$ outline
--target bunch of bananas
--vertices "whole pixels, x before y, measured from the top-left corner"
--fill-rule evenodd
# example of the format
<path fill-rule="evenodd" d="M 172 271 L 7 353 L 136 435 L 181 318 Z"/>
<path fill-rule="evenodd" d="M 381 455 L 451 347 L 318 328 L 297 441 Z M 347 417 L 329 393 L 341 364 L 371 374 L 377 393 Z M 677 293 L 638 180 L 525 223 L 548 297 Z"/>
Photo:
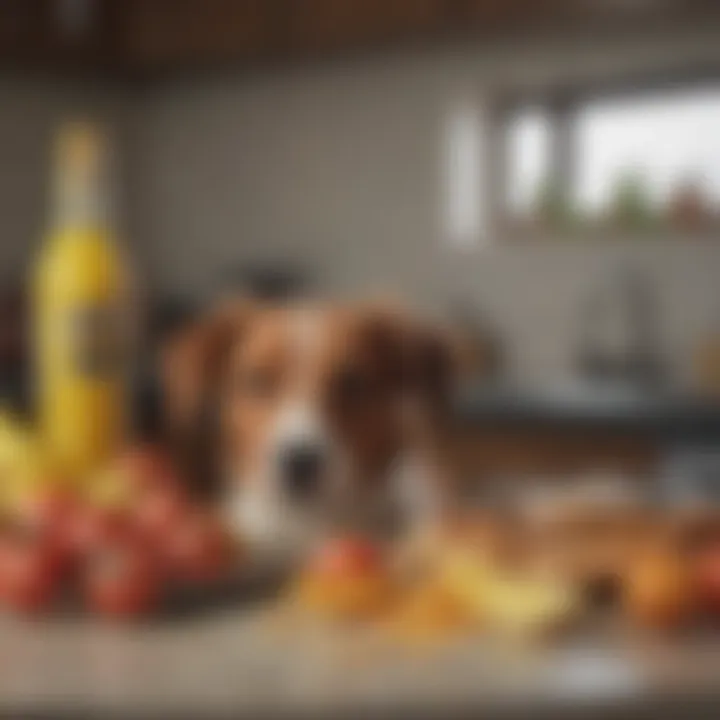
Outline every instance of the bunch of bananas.
<path fill-rule="evenodd" d="M 440 584 L 465 607 L 485 627 L 523 636 L 539 634 L 556 629 L 565 624 L 576 615 L 580 604 L 576 592 L 566 584 L 548 579 L 504 572 L 499 568 L 480 563 L 469 553 L 458 552 L 447 560 L 440 577 Z"/>
<path fill-rule="evenodd" d="M 7 411 L 0 411 L 0 509 L 9 510 L 25 497 L 38 491 L 62 482 L 36 435 L 30 427 Z"/>

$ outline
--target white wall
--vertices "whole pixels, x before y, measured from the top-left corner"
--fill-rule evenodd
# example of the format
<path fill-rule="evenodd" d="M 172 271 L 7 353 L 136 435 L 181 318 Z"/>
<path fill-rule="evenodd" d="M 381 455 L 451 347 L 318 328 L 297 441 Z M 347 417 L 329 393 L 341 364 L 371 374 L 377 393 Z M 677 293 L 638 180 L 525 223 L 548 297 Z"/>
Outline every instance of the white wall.
<path fill-rule="evenodd" d="M 679 364 L 720 307 L 715 286 L 720 264 L 720 242 L 569 244 L 560 242 L 460 252 L 447 247 L 440 228 L 441 134 L 444 115 L 457 101 L 479 99 L 504 86 L 536 88 L 555 79 L 597 79 L 655 70 L 720 64 L 718 33 L 710 29 L 686 35 L 678 32 L 671 38 L 631 38 L 613 43 L 576 41 L 554 46 L 469 47 L 255 73 L 154 82 L 132 90 L 113 88 L 58 88 L 51 84 L 0 83 L 0 206 L 4 238 L 0 253 L 4 273 L 17 271 L 43 226 L 48 132 L 54 120 L 76 105 L 92 101 L 105 109 L 117 123 L 125 150 L 125 225 L 149 281 L 163 289 L 198 296 L 211 293 L 223 271 L 247 258 L 290 256 L 314 266 L 330 290 L 340 292 L 397 291 L 430 308 L 443 309 L 451 299 L 469 298 L 502 321 L 519 374 L 536 379 L 561 374 L 568 366 L 580 299 L 601 271 L 630 256 L 658 282 L 670 351 Z"/>
<path fill-rule="evenodd" d="M 137 106 L 138 177 L 143 202 L 137 209 L 155 279 L 167 289 L 210 295 L 223 269 L 248 257 L 295 256 L 317 268 L 330 289 L 346 292 L 389 289 L 408 294 L 416 303 L 439 309 L 455 298 L 470 298 L 500 320 L 511 341 L 518 373 L 531 379 L 561 374 L 568 366 L 582 294 L 604 268 L 613 268 L 622 258 L 634 258 L 658 283 L 670 351 L 678 364 L 685 360 L 694 339 L 709 326 L 719 305 L 715 284 L 720 265 L 720 243 L 594 243 L 574 247 L 561 242 L 462 252 L 447 248 L 440 226 L 441 129 L 445 113 L 459 100 L 482 98 L 496 87 L 534 87 L 559 79 L 595 79 L 720 62 L 716 31 L 668 38 L 587 43 L 578 41 L 561 46 L 474 48 L 351 62 L 248 77 L 201 78 L 147 87 Z"/>

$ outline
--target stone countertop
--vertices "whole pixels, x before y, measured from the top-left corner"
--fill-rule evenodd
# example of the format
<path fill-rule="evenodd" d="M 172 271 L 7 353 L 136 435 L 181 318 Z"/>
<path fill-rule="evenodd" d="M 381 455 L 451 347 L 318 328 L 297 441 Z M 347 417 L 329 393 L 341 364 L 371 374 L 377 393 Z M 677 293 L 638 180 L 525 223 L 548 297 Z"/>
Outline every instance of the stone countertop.
<path fill-rule="evenodd" d="M 504 716 L 532 708 L 534 717 L 584 716 L 610 706 L 637 716 L 658 717 L 651 707 L 668 712 L 689 699 L 720 711 L 720 643 L 702 636 L 680 642 L 643 640 L 621 633 L 599 639 L 576 638 L 540 648 L 474 638 L 431 647 L 412 647 L 378 634 L 343 632 L 284 622 L 282 616 L 257 606 L 227 608 L 205 615 L 177 618 L 145 625 L 117 626 L 86 619 L 29 621 L 3 617 L 0 626 L 0 713 L 16 717 L 74 717 L 87 713 L 108 717 L 187 715 L 207 718 L 264 712 L 287 717 L 353 715 L 372 711 L 419 717 L 454 711 Z"/>

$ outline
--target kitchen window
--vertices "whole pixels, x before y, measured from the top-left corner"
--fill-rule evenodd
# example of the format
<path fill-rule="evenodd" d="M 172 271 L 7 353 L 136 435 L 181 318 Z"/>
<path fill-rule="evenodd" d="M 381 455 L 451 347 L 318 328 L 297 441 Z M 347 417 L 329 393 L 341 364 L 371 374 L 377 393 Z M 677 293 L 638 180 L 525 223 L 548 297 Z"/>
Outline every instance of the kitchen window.
<path fill-rule="evenodd" d="M 611 204 L 615 185 L 627 174 L 635 175 L 644 184 L 649 200 L 656 205 L 667 203 L 681 186 L 692 184 L 709 200 L 717 204 L 720 199 L 720 91 L 692 92 L 657 95 L 642 99 L 590 103 L 580 110 L 577 120 L 577 191 L 575 199 L 579 206 L 594 212 L 601 212 Z"/>
<path fill-rule="evenodd" d="M 548 113 L 541 107 L 532 107 L 517 113 L 510 118 L 508 130 L 509 147 L 508 162 L 507 203 L 513 214 L 529 214 L 538 200 L 538 196 L 542 192 L 543 184 L 549 173 L 549 145 L 550 129 Z"/>
<path fill-rule="evenodd" d="M 627 234 L 704 233 L 720 229 L 720 88 L 705 90 L 681 90 L 637 94 L 630 97 L 577 101 L 567 98 L 529 108 L 520 108 L 507 114 L 508 179 L 505 192 L 506 217 L 510 229 L 523 234 L 584 234 L 623 235 Z"/>

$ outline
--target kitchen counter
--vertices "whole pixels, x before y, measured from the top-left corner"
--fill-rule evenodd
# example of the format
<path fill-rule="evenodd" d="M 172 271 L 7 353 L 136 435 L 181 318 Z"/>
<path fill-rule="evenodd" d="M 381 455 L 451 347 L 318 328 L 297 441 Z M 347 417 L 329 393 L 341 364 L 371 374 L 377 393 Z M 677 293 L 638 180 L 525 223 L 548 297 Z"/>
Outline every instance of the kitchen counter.
<path fill-rule="evenodd" d="M 181 611 L 160 622 L 120 627 L 86 618 L 54 618 L 36 622 L 0 617 L 0 714 L 12 717 L 142 717 L 171 715 L 208 718 L 258 715 L 328 717 L 385 713 L 414 718 L 453 714 L 477 717 L 567 717 L 633 717 L 720 716 L 720 638 L 701 633 L 680 640 L 654 639 L 633 635 L 626 629 L 563 640 L 543 648 L 468 638 L 443 646 L 412 648 L 371 633 L 329 633 L 327 628 L 286 624 L 258 600 L 263 594 L 255 590 L 203 610 Z M 536 393 L 468 388 L 455 399 L 455 418 L 466 429 L 460 442 L 476 448 L 484 437 L 494 453 L 503 449 L 503 431 L 519 437 L 518 443 L 505 446 L 506 456 L 537 468 L 537 460 L 548 461 L 545 447 L 559 437 L 580 435 L 577 447 L 562 448 L 562 453 L 593 463 L 607 436 L 636 435 L 643 440 L 710 439 L 720 437 L 720 408 L 697 400 L 619 395 L 585 396 L 581 393 Z M 614 439 L 602 452 L 608 459 L 626 448 Z M 542 428 L 552 429 L 541 450 L 531 444 Z"/>
<path fill-rule="evenodd" d="M 470 383 L 459 389 L 453 399 L 451 419 L 445 444 L 445 461 L 455 476 L 472 480 L 512 474 L 535 475 L 571 474 L 597 470 L 643 477 L 657 476 L 675 456 L 704 456 L 712 466 L 720 468 L 720 457 L 715 449 L 720 447 L 720 403 L 678 392 L 644 391 L 636 387 L 575 385 L 547 386 L 539 388 L 495 387 Z"/>
<path fill-rule="evenodd" d="M 459 390 L 454 400 L 454 419 L 461 426 L 543 430 L 561 430 L 565 432 L 599 432 L 625 435 L 630 434 L 663 441 L 706 441 L 720 440 L 720 403 L 679 393 L 655 393 L 619 388 L 597 388 L 578 386 L 526 390 L 511 388 L 490 389 L 481 385 L 468 385 Z"/>
<path fill-rule="evenodd" d="M 115 627 L 89 621 L 31 623 L 5 618 L 0 625 L 0 712 L 15 717 L 74 717 L 88 712 L 104 717 L 139 717 L 176 715 L 210 718 L 267 712 L 282 717 L 331 717 L 383 712 L 414 718 L 454 713 L 477 717 L 522 716 L 531 707 L 533 717 L 601 717 L 612 709 L 615 717 L 673 717 L 691 697 L 693 710 L 720 711 L 720 647 L 700 638 L 680 644 L 657 640 L 654 644 L 621 634 L 613 640 L 567 640 L 545 649 L 472 639 L 418 650 L 375 636 L 346 633 L 342 636 L 311 627 L 279 626 L 266 609 L 235 607 L 221 613 L 147 626 Z"/>

